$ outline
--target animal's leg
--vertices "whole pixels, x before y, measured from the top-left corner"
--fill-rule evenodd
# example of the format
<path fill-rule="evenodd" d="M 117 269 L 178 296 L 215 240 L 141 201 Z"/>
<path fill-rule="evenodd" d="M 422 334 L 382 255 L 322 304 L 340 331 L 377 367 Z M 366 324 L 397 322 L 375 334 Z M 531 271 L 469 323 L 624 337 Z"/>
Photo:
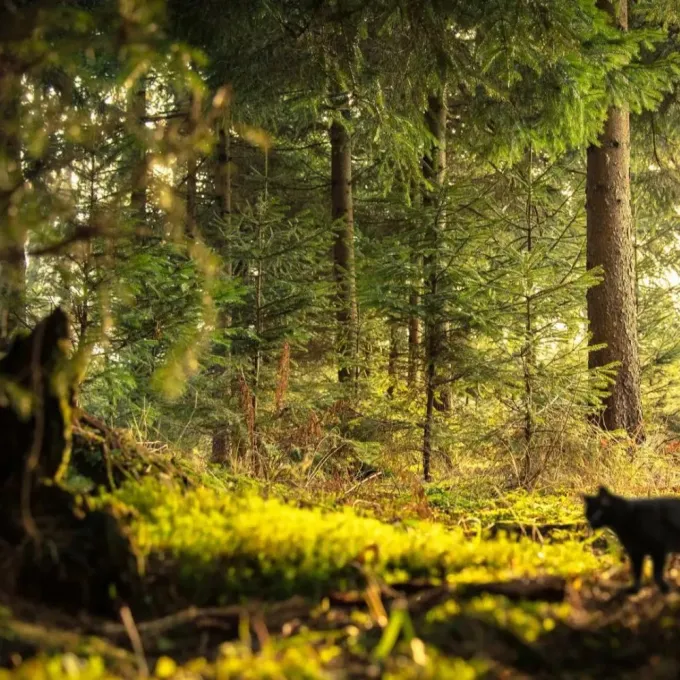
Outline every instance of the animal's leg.
<path fill-rule="evenodd" d="M 626 592 L 632 594 L 637 593 L 640 589 L 641 584 L 642 570 L 645 554 L 639 551 L 635 551 L 630 553 L 629 554 L 633 579 L 633 584 L 626 589 Z"/>
<path fill-rule="evenodd" d="M 667 593 L 669 590 L 669 585 L 664 579 L 664 571 L 666 560 L 666 552 L 660 551 L 652 554 L 654 580 L 662 593 Z"/>

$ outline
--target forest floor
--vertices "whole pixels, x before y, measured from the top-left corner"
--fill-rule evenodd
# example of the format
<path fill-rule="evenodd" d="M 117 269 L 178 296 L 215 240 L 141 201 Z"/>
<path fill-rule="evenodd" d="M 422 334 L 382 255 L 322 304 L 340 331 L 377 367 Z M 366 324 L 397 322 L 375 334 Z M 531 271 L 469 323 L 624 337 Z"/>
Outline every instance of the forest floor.
<path fill-rule="evenodd" d="M 350 497 L 334 498 L 280 487 L 260 487 L 242 480 L 210 476 L 187 490 L 169 479 L 132 482 L 96 501 L 123 517 L 143 568 L 147 611 L 125 611 L 118 621 L 75 616 L 0 594 L 0 669 L 0 678 L 102 680 L 106 678 L 459 678 L 680 678 L 680 591 L 663 596 L 650 585 L 632 598 L 619 594 L 630 574 L 614 539 L 605 533 L 592 534 L 584 525 L 580 498 L 565 493 L 466 493 L 440 486 L 400 494 L 380 480 L 367 482 Z M 680 563 L 669 565 L 669 579 L 678 585 Z"/>

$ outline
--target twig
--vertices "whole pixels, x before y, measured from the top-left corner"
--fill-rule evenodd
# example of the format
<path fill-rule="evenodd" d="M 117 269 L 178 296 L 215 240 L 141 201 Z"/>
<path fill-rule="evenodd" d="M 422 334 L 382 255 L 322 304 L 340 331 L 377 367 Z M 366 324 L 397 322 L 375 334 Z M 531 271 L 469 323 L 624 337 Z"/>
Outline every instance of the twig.
<path fill-rule="evenodd" d="M 115 485 L 113 476 L 113 472 L 112 463 L 110 455 L 109 448 L 105 440 L 102 444 L 102 451 L 105 463 L 107 477 L 111 491 L 115 490 Z"/>
<path fill-rule="evenodd" d="M 139 623 L 137 629 L 140 633 L 145 635 L 149 634 L 156 635 L 161 634 L 188 623 L 192 623 L 200 618 L 209 616 L 218 617 L 238 616 L 243 611 L 243 607 L 239 606 L 229 606 L 220 608 L 210 608 L 202 609 L 195 607 L 191 607 L 158 619 Z M 125 625 L 110 623 L 104 623 L 100 628 L 101 633 L 109 635 L 116 635 L 126 631 Z"/>
<path fill-rule="evenodd" d="M 40 257 L 60 254 L 71 246 L 77 243 L 90 240 L 99 236 L 104 236 L 113 237 L 113 235 L 98 227 L 83 226 L 75 229 L 73 233 L 60 241 L 52 244 L 33 249 L 29 253 L 29 257 Z M 8 263 L 16 263 L 23 260 L 25 255 L 22 249 L 9 247 L 0 250 L 0 261 Z"/>
<path fill-rule="evenodd" d="M 382 471 L 377 471 L 355 484 L 338 498 L 337 497 L 336 502 L 340 502 L 344 500 L 353 492 L 364 484 L 382 475 Z"/>
<path fill-rule="evenodd" d="M 255 613 L 263 610 L 263 603 L 254 603 L 250 605 L 232 605 L 220 607 L 213 607 L 203 608 L 191 607 L 157 619 L 140 623 L 135 627 L 139 634 L 156 636 L 171 630 L 204 618 L 211 618 L 220 619 L 232 617 L 238 619 L 245 613 Z M 302 609 L 309 610 L 309 605 L 302 597 L 296 596 L 285 601 L 268 607 L 264 613 L 271 615 L 276 615 L 293 610 L 298 611 Z M 115 636 L 128 631 L 124 625 L 106 622 L 97 628 L 101 634 Z"/>
<path fill-rule="evenodd" d="M 125 605 L 120 608 L 120 617 L 132 645 L 137 661 L 140 674 L 143 678 L 149 677 L 149 669 L 146 660 L 140 635 L 128 606 Z"/>

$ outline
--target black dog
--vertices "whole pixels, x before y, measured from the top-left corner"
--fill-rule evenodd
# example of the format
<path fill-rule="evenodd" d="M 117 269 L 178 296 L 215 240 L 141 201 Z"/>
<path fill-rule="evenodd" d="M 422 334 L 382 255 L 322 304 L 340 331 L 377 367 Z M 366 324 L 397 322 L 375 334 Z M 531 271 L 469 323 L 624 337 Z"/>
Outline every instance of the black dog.
<path fill-rule="evenodd" d="M 646 554 L 652 558 L 654 579 L 662 593 L 668 593 L 669 587 L 663 576 L 667 554 L 680 551 L 680 498 L 670 497 L 635 499 L 627 499 L 609 492 L 605 487 L 600 487 L 597 495 L 593 496 L 584 495 L 586 518 L 593 529 L 608 527 L 617 535 L 631 561 L 634 582 L 626 591 L 633 594 L 639 591 L 643 564 Z"/>

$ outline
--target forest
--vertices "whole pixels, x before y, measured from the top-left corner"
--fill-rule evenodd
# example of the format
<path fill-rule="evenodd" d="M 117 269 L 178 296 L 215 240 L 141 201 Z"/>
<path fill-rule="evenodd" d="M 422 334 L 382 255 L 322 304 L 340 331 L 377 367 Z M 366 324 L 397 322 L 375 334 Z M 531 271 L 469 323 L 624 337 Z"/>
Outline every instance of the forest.
<path fill-rule="evenodd" d="M 680 561 L 665 554 L 680 546 L 680 500 L 655 500 L 680 493 L 680 0 L 6 0 L 0 4 L 0 680 L 456 679 L 680 677 Z"/>

